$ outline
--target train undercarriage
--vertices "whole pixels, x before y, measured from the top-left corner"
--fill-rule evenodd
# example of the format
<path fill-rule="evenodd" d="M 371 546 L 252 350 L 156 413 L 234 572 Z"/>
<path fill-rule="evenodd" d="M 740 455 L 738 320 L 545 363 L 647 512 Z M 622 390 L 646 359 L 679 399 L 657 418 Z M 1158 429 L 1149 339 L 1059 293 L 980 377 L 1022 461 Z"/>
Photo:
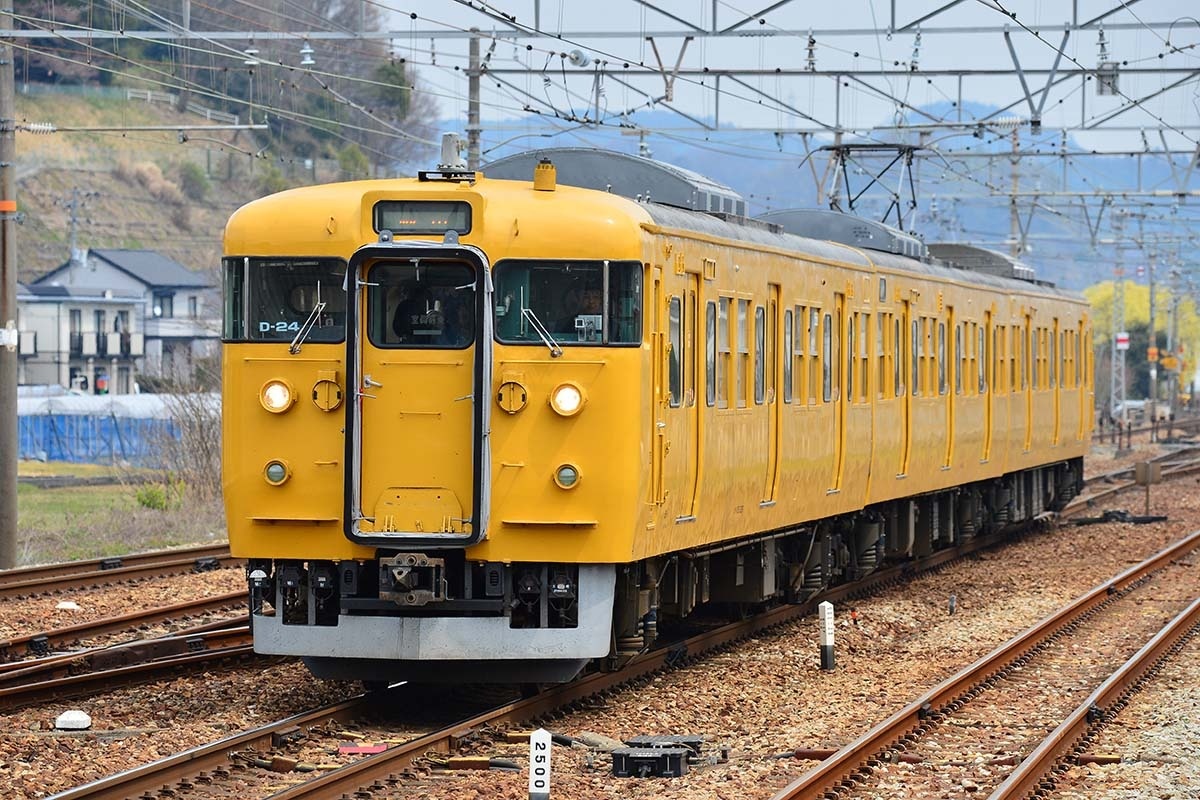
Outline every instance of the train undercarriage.
<path fill-rule="evenodd" d="M 326 562 L 252 560 L 248 567 L 255 647 L 259 652 L 300 655 L 318 677 L 381 683 L 397 680 L 523 683 L 567 681 L 590 663 L 616 664 L 655 644 L 660 628 L 685 621 L 702 612 L 736 615 L 762 603 L 797 602 L 832 586 L 856 581 L 885 563 L 920 557 L 974 538 L 1032 522 L 1063 507 L 1083 486 L 1081 457 L 927 495 L 886 502 L 849 514 L 700 549 L 670 554 L 624 565 L 474 562 L 455 549 L 419 553 L 384 551 L 368 561 Z"/>

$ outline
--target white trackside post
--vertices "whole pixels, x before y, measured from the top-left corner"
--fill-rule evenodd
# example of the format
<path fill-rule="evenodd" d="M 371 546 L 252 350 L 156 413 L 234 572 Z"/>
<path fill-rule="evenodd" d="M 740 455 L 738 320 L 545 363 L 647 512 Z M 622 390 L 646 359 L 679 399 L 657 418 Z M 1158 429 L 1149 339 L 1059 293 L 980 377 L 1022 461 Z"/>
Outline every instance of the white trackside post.
<path fill-rule="evenodd" d="M 834 637 L 834 611 L 833 606 L 830 602 L 826 601 L 819 604 L 818 611 L 820 630 L 820 665 L 822 670 L 833 670 L 835 666 Z"/>
<path fill-rule="evenodd" d="M 544 729 L 539 729 L 530 735 L 529 799 L 530 800 L 549 800 L 550 794 L 551 770 L 551 750 L 552 744 L 550 732 Z"/>

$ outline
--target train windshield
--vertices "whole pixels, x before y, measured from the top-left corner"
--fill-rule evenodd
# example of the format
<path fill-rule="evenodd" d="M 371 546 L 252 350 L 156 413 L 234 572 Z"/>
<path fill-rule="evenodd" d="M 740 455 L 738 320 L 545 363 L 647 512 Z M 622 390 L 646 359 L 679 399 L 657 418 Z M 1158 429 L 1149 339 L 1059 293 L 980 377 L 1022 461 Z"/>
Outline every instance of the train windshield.
<path fill-rule="evenodd" d="M 344 340 L 346 293 L 344 287 L 346 263 L 339 259 L 299 259 L 227 258 L 223 260 L 224 288 L 223 338 L 228 341 L 292 342 L 311 319 L 312 325 L 304 337 L 306 341 L 318 343 L 340 342 Z"/>
<path fill-rule="evenodd" d="M 495 289 L 495 327 L 497 340 L 506 343 L 544 344 L 538 330 L 543 327 L 559 345 L 639 344 L 641 340 L 642 264 L 636 261 L 505 260 L 497 263 L 494 271 Z"/>
<path fill-rule="evenodd" d="M 378 263 L 368 272 L 368 331 L 371 343 L 377 347 L 463 349 L 475 341 L 475 270 L 470 264 L 424 258 L 411 261 Z"/>

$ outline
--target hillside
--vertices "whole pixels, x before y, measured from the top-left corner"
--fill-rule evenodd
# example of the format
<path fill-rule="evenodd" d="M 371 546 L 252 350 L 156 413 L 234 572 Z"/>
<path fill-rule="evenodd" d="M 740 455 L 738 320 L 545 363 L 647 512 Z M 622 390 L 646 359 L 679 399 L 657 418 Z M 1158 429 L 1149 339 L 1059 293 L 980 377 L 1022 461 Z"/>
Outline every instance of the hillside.
<path fill-rule="evenodd" d="M 152 126 L 206 125 L 206 119 L 194 113 L 181 114 L 165 104 L 154 104 L 96 92 L 85 96 L 69 94 L 17 94 L 17 117 L 20 123 L 51 123 L 58 127 L 124 128 L 118 131 L 63 132 L 50 134 L 17 133 L 17 201 L 23 219 L 17 230 L 18 275 L 21 281 L 30 281 L 65 262 L 69 258 L 72 209 L 74 203 L 77 247 L 145 248 L 158 250 L 194 270 L 214 270 L 219 262 L 221 237 L 226 218 L 239 206 L 292 177 L 293 182 L 310 182 L 314 173 L 296 165 L 250 156 L 246 133 L 223 131 L 188 130 L 188 142 L 181 142 L 178 130 L 156 131 L 132 130 Z M 330 165 L 321 164 L 318 177 L 329 181 L 338 177 Z"/>

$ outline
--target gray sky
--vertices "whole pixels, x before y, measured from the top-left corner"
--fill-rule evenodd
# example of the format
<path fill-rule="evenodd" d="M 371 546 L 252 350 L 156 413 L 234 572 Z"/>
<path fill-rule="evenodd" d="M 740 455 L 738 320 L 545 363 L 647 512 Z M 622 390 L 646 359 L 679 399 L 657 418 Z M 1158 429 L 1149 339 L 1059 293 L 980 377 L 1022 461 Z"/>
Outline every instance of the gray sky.
<path fill-rule="evenodd" d="M 443 116 L 465 119 L 467 43 L 461 32 L 473 26 L 488 34 L 514 28 L 499 19 L 512 14 L 529 35 L 497 42 L 488 62 L 505 86 L 484 80 L 483 120 L 506 120 L 504 127 L 488 126 L 485 144 L 546 125 L 546 115 L 595 112 L 598 71 L 600 115 L 610 119 L 622 110 L 643 109 L 666 92 L 665 79 L 636 65 L 658 66 L 654 49 L 645 37 L 653 36 L 663 63 L 673 68 L 688 32 L 736 26 L 736 36 L 688 41 L 680 63 L 683 68 L 767 70 L 768 74 L 721 82 L 719 95 L 712 76 L 681 76 L 674 81 L 671 107 L 681 112 L 670 126 L 680 132 L 701 130 L 688 116 L 710 120 L 719 115 L 721 125 L 788 130 L 840 127 L 858 130 L 899 121 L 927 121 L 885 95 L 919 108 L 962 100 L 994 107 L 1016 103 L 1006 117 L 1027 119 L 1031 114 L 1001 28 L 1008 23 L 1018 60 L 1025 70 L 1051 70 L 1063 33 L 1043 28 L 1102 16 L 1108 56 L 1124 70 L 1117 83 L 1122 95 L 1098 96 L 1095 83 L 1072 78 L 1051 90 L 1041 114 L 1046 131 L 1066 124 L 1098 125 L 1096 130 L 1073 133 L 1076 142 L 1099 149 L 1141 147 L 1140 127 L 1168 126 L 1167 140 L 1172 148 L 1193 149 L 1200 136 L 1200 109 L 1200 85 L 1192 72 L 1200 71 L 1200 46 L 1171 53 L 1167 43 L 1186 48 L 1200 41 L 1199 8 L 1186 0 L 1034 2 L 1000 0 L 999 6 L 1016 14 L 1016 23 L 991 3 L 969 0 L 925 21 L 919 28 L 906 26 L 945 5 L 945 1 L 857 0 L 821 4 L 796 0 L 758 16 L 754 12 L 775 4 L 766 0 L 656 0 L 652 7 L 630 0 L 612 0 L 601 4 L 571 0 L 500 0 L 486 5 L 492 17 L 457 1 L 423 0 L 392 5 L 395 51 L 413 62 L 428 88 L 437 93 Z M 1069 36 L 1058 69 L 1095 68 L 1100 59 L 1099 28 L 1093 26 Z M 807 68 L 809 29 L 815 31 L 814 66 L 818 71 L 888 69 L 892 75 L 866 77 L 838 88 L 833 76 L 793 77 L 772 74 L 776 67 Z M 1002 70 L 1009 74 L 990 78 L 932 77 L 920 71 L 963 68 Z M 1181 79 L 1186 82 L 1106 121 L 1107 116 Z M 1026 75 L 1036 106 L 1048 76 L 1031 74 Z M 588 65 L 576 66 L 557 55 L 577 49 Z M 1130 69 L 1178 68 L 1169 74 L 1135 75 Z M 501 73 L 516 67 L 534 70 L 529 76 Z M 970 113 L 949 112 L 946 120 L 970 119 Z M 541 116 L 524 111 L 525 104 L 543 111 Z M 885 32 L 894 17 L 897 33 Z M 908 71 L 915 56 L 919 71 Z"/>

